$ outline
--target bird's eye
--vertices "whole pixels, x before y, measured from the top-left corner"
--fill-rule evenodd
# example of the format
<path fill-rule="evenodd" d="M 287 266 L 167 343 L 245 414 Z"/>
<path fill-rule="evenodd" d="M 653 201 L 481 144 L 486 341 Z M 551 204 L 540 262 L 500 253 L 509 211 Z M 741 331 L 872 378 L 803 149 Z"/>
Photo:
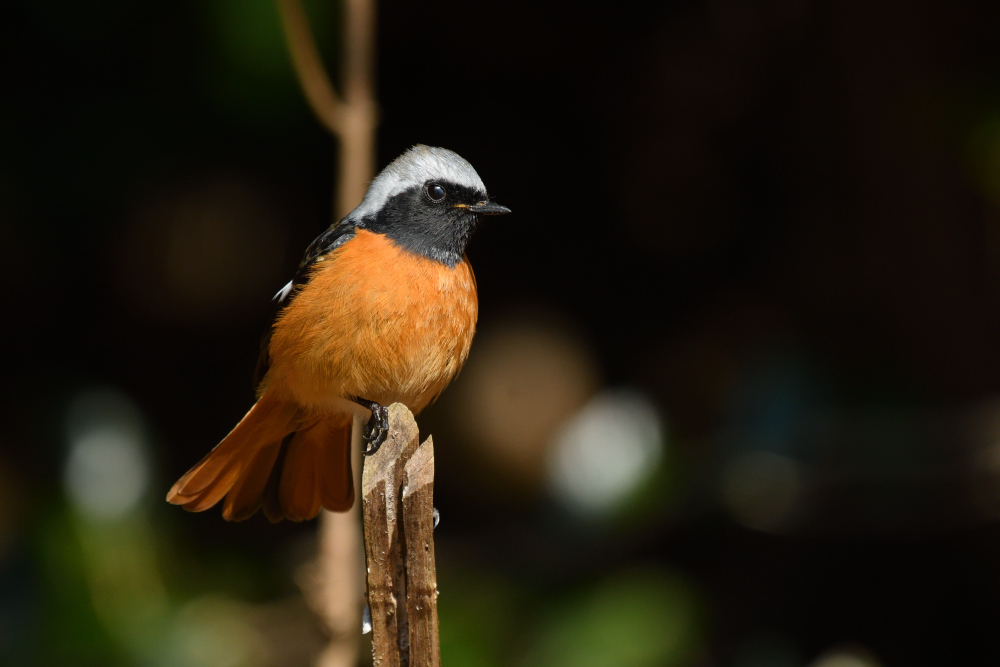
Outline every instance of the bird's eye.
<path fill-rule="evenodd" d="M 430 199 L 435 202 L 440 202 L 445 198 L 446 194 L 444 187 L 436 183 L 434 183 L 427 186 L 427 194 Z"/>

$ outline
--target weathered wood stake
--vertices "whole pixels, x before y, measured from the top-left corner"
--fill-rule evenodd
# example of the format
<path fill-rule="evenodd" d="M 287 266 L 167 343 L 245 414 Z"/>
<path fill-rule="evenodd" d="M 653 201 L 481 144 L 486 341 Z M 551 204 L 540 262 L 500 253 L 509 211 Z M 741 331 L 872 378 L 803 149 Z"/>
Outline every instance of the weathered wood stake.
<path fill-rule="evenodd" d="M 433 535 L 434 524 L 433 511 L 434 450 L 430 435 L 405 465 L 402 498 L 404 532 L 406 548 L 406 604 L 409 629 L 410 667 L 440 667 L 439 633 L 436 602 L 438 593 Z"/>
<path fill-rule="evenodd" d="M 375 667 L 436 667 L 440 664 L 436 602 L 437 593 L 433 543 L 433 444 L 430 438 L 419 447 L 418 430 L 413 416 L 402 404 L 389 406 L 389 435 L 378 452 L 365 460 L 362 481 L 365 546 L 368 574 L 368 599 L 371 613 L 373 658 Z"/>

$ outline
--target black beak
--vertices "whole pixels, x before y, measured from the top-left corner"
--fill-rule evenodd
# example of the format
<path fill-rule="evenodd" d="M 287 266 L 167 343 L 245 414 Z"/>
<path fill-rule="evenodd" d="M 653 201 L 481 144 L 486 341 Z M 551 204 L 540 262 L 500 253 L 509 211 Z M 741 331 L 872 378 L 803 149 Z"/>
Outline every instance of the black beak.
<path fill-rule="evenodd" d="M 480 215 L 497 216 L 511 213 L 510 209 L 506 207 L 490 201 L 481 201 L 474 205 L 466 207 L 471 212 Z"/>

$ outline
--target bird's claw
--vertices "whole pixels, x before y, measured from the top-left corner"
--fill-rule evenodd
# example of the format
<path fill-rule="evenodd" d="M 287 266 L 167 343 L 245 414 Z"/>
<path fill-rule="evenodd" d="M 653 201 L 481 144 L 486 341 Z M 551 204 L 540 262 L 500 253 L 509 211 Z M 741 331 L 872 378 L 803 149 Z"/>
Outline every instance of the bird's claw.
<path fill-rule="evenodd" d="M 388 408 L 373 402 L 369 408 L 371 411 L 371 417 L 363 429 L 362 435 L 367 444 L 363 452 L 367 457 L 375 454 L 387 438 L 389 429 L 388 414 Z"/>

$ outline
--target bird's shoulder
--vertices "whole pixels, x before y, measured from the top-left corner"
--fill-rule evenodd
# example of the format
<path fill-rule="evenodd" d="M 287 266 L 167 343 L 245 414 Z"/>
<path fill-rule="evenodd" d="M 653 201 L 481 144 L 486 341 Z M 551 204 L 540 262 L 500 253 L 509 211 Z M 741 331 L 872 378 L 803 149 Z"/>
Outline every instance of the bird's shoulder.
<path fill-rule="evenodd" d="M 331 226 L 313 240 L 307 248 L 291 280 L 276 293 L 272 300 L 274 305 L 271 316 L 261 340 L 260 350 L 254 376 L 254 386 L 258 387 L 266 374 L 270 364 L 269 345 L 274 325 L 283 309 L 290 304 L 299 290 L 309 282 L 313 269 L 317 263 L 326 260 L 328 255 L 355 237 L 357 229 L 355 224 L 346 217 L 331 225 Z"/>
<path fill-rule="evenodd" d="M 345 218 L 332 225 L 309 244 L 295 276 L 306 273 L 312 264 L 322 259 L 328 254 L 348 241 L 356 234 L 356 225 Z"/>

